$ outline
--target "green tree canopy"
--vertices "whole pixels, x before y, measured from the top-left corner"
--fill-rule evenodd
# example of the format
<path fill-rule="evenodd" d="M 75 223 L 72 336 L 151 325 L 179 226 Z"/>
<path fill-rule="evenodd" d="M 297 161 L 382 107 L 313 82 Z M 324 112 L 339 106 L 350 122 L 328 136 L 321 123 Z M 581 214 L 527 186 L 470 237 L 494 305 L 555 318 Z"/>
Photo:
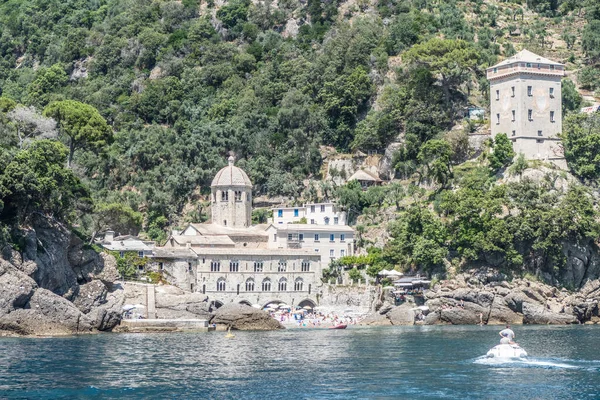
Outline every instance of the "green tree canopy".
<path fill-rule="evenodd" d="M 600 117 L 596 114 L 573 114 L 566 117 L 564 122 L 562 138 L 565 156 L 569 166 L 575 175 L 585 179 L 597 179 L 600 175 Z"/>
<path fill-rule="evenodd" d="M 69 147 L 68 165 L 71 165 L 75 150 L 86 147 L 93 148 L 98 148 L 104 146 L 112 140 L 112 130 L 105 120 L 94 107 L 87 104 L 72 100 L 65 100 L 51 103 L 43 111 L 44 116 L 53 118 L 57 121 L 60 132 L 68 137 Z"/>

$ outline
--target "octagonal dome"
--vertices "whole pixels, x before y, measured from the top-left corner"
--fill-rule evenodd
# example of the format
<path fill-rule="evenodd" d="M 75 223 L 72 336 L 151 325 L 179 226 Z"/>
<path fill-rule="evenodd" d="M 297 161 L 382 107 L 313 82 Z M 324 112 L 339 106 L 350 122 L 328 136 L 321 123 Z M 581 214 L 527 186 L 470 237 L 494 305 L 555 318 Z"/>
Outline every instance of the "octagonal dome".
<path fill-rule="evenodd" d="M 237 186 L 241 186 L 252 187 L 252 183 L 246 173 L 241 169 L 235 166 L 234 165 L 234 159 L 232 156 L 228 158 L 229 165 L 225 167 L 218 171 L 213 180 L 210 187 Z"/>

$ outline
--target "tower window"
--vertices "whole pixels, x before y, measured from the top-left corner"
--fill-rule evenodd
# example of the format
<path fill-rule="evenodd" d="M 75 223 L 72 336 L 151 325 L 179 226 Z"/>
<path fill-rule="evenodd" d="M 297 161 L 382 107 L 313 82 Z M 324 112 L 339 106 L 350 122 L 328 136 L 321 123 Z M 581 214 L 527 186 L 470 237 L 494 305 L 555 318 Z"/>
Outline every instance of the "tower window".
<path fill-rule="evenodd" d="M 543 134 L 542 130 L 538 130 L 537 133 L 538 136 L 543 136 Z"/>
<path fill-rule="evenodd" d="M 516 111 L 514 110 L 512 110 L 512 120 L 514 123 L 516 115 Z"/>
<path fill-rule="evenodd" d="M 554 119 L 555 113 L 554 111 L 550 111 L 550 120 L 551 122 L 555 122 L 555 117 Z"/>
<path fill-rule="evenodd" d="M 533 121 L 532 115 L 532 111 L 530 108 L 528 111 L 528 119 L 529 121 Z"/>
<path fill-rule="evenodd" d="M 496 100 L 499 100 L 500 99 L 500 95 L 499 90 L 496 90 Z"/>
<path fill-rule="evenodd" d="M 320 211 L 323 212 L 325 212 L 325 205 L 321 205 L 320 207 Z"/>
<path fill-rule="evenodd" d="M 235 191 L 235 201 L 238 202 L 242 201 L 242 192 L 240 191 Z"/>
<path fill-rule="evenodd" d="M 299 211 L 298 209 L 294 209 L 294 217 L 298 217 L 299 215 Z"/>
<path fill-rule="evenodd" d="M 515 86 L 511 87 L 511 97 L 515 97 L 515 87 L 513 87 Z"/>
<path fill-rule="evenodd" d="M 512 136 L 516 136 L 516 130 L 513 130 L 512 132 Z"/>
<path fill-rule="evenodd" d="M 228 191 L 222 191 L 221 194 L 221 200 L 224 201 L 228 201 Z"/>
<path fill-rule="evenodd" d="M 549 89 L 549 94 L 550 98 L 554 98 L 554 89 L 555 88 L 551 87 Z"/>
<path fill-rule="evenodd" d="M 496 124 L 500 124 L 500 115 L 498 112 L 496 115 Z"/>
<path fill-rule="evenodd" d="M 532 96 L 532 86 L 527 86 L 527 94 L 528 96 Z"/>

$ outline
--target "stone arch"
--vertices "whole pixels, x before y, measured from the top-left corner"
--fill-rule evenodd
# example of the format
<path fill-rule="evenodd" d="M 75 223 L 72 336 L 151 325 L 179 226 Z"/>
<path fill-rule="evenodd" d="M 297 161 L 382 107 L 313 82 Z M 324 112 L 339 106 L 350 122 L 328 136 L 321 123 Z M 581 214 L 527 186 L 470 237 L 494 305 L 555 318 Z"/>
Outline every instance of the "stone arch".
<path fill-rule="evenodd" d="M 301 301 L 300 301 L 297 306 L 301 308 L 308 306 L 314 309 L 317 305 L 316 304 L 313 300 L 309 299 L 305 299 Z"/>
<path fill-rule="evenodd" d="M 247 300 L 242 300 L 238 303 L 240 304 L 249 305 L 247 306 L 252 306 L 252 304 Z"/>
<path fill-rule="evenodd" d="M 211 312 L 223 306 L 223 303 L 220 301 L 216 300 L 212 300 L 210 303 L 209 308 L 209 312 Z"/>
<path fill-rule="evenodd" d="M 277 305 L 278 305 L 285 302 L 280 300 L 270 300 L 262 306 L 262 310 L 263 309 L 272 304 Z"/>
<path fill-rule="evenodd" d="M 283 277 L 279 279 L 278 284 L 278 291 L 283 292 L 287 291 L 287 279 L 284 277 Z"/>

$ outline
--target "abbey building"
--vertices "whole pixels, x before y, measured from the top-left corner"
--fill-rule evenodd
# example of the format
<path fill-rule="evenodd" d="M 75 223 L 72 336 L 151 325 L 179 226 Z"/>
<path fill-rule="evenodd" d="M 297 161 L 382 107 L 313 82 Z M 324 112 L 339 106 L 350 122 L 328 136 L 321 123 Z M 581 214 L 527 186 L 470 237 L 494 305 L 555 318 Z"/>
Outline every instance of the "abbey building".
<path fill-rule="evenodd" d="M 354 253 L 354 230 L 346 224 L 345 213 L 338 211 L 333 203 L 316 203 L 294 208 L 275 208 L 273 220 L 269 224 L 252 225 L 252 183 L 245 172 L 234 165 L 234 158 L 230 157 L 227 165 L 217 173 L 211 184 L 211 223 L 190 224 L 181 231 L 173 231 L 163 247 L 154 247 L 151 268 L 161 272 L 169 282 L 189 291 L 203 293 L 216 303 L 237 302 L 263 306 L 272 301 L 282 301 L 292 305 L 317 305 L 321 283 L 322 271 L 333 259 Z"/>

